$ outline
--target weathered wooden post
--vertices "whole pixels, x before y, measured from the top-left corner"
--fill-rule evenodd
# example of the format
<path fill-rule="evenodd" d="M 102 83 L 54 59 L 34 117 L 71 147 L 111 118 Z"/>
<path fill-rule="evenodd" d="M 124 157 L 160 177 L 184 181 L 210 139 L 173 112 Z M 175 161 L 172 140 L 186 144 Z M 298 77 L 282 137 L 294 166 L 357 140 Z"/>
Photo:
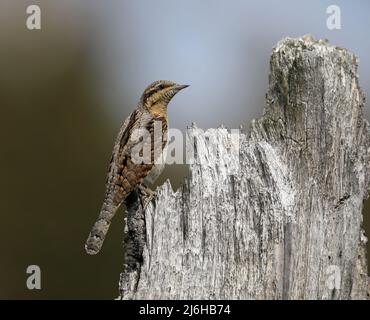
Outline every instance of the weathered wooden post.
<path fill-rule="evenodd" d="M 130 198 L 125 236 L 125 261 L 120 283 L 121 299 L 365 299 L 369 297 L 366 252 L 366 238 L 362 229 L 362 204 L 368 194 L 370 178 L 370 140 L 369 125 L 363 117 L 364 96 L 359 88 L 356 56 L 347 50 L 306 36 L 298 39 L 285 38 L 273 50 L 270 63 L 269 86 L 264 114 L 261 118 L 253 121 L 249 132 L 239 135 L 239 152 L 230 152 L 226 130 L 210 130 L 207 137 L 197 134 L 195 141 L 198 160 L 190 166 L 190 173 L 183 186 L 175 193 L 168 182 L 158 189 L 156 200 L 143 211 L 135 193 Z M 219 153 L 212 152 L 212 141 L 223 147 Z M 194 138 L 195 130 L 189 130 L 189 137 Z"/>

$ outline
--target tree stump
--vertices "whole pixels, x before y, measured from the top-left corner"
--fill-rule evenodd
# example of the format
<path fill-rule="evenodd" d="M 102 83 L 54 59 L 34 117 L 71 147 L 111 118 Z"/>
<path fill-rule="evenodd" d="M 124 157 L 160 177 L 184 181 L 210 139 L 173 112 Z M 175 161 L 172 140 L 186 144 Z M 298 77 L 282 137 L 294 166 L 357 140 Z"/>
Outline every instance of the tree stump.
<path fill-rule="evenodd" d="M 238 136 L 238 153 L 230 147 L 230 132 L 225 129 L 212 129 L 201 135 L 194 125 L 187 133 L 196 154 L 188 177 L 175 193 L 168 182 L 158 188 L 154 201 L 143 211 L 138 192 L 134 192 L 129 199 L 124 243 L 125 259 L 119 287 L 121 299 L 369 299 L 369 280 L 367 274 L 366 245 L 367 239 L 362 228 L 362 208 L 369 191 L 370 173 L 370 135 L 368 122 L 363 118 L 364 96 L 359 86 L 356 56 L 348 50 L 330 45 L 325 41 L 316 41 L 310 35 L 299 39 L 286 38 L 280 41 L 273 50 L 270 62 L 269 85 L 264 116 L 252 122 L 250 130 Z M 214 152 L 215 145 L 221 148 Z"/>

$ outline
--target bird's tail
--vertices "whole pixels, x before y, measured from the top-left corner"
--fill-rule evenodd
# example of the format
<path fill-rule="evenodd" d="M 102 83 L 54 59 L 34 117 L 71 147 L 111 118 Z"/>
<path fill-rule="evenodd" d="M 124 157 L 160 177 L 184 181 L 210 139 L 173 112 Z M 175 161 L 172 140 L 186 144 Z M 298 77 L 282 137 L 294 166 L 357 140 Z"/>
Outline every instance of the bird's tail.
<path fill-rule="evenodd" d="M 97 254 L 100 250 L 103 244 L 105 238 L 110 226 L 112 218 L 113 218 L 119 207 L 119 205 L 115 205 L 111 203 L 104 202 L 102 207 L 98 218 L 93 227 L 86 242 L 85 247 L 86 252 L 91 255 Z"/>

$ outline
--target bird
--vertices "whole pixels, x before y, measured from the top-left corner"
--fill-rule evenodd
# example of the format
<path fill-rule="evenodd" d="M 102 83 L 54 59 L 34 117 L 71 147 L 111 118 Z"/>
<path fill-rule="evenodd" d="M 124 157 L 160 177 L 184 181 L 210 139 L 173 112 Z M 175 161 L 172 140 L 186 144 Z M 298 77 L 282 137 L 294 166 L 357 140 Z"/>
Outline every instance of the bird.
<path fill-rule="evenodd" d="M 162 166 L 156 164 L 158 157 L 162 156 L 167 145 L 168 125 L 168 118 L 167 107 L 172 98 L 181 90 L 188 87 L 190 85 L 179 85 L 174 82 L 165 80 L 158 80 L 149 85 L 144 91 L 135 110 L 126 119 L 120 129 L 116 139 L 114 145 L 106 181 L 106 188 L 104 200 L 98 217 L 92 228 L 85 245 L 85 251 L 91 255 L 97 254 L 101 249 L 112 220 L 119 207 L 124 203 L 126 198 L 138 187 L 145 187 L 145 178 L 152 182 L 160 173 Z M 144 150 L 149 150 L 149 161 L 137 161 L 136 156 L 144 153 Z M 150 139 L 137 139 L 141 132 L 148 133 Z M 159 126 L 160 133 L 156 135 L 156 126 Z"/>

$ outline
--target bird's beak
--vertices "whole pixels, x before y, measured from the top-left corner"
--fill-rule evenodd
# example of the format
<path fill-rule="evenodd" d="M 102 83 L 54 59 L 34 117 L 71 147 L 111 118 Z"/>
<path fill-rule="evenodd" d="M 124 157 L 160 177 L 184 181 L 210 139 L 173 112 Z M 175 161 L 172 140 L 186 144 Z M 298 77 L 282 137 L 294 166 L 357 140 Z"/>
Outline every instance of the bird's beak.
<path fill-rule="evenodd" d="M 190 86 L 188 85 L 177 85 L 176 84 L 175 89 L 177 92 Z"/>

